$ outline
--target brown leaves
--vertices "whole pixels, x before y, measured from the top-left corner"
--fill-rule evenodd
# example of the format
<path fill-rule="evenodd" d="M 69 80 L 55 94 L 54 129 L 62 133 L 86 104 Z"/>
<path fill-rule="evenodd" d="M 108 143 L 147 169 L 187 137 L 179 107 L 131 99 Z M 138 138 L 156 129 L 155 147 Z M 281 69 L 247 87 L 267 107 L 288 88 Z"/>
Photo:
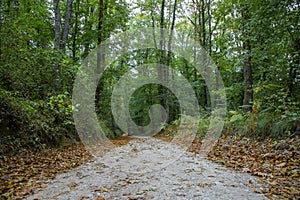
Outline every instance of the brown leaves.
<path fill-rule="evenodd" d="M 86 162 L 91 158 L 90 154 L 85 149 L 83 145 L 77 146 L 53 149 L 40 152 L 32 152 L 24 150 L 24 152 L 17 156 L 5 157 L 0 161 L 0 199 L 13 199 L 23 197 L 34 193 L 35 189 L 43 187 L 43 183 L 47 180 L 52 179 L 59 173 L 65 172 Z M 130 141 L 130 138 L 122 138 L 115 140 L 111 140 L 115 146 L 120 146 L 126 144 Z M 69 186 L 71 190 L 76 190 L 76 183 L 70 183 Z"/>
<path fill-rule="evenodd" d="M 96 200 L 105 200 L 105 198 L 103 197 L 97 197 Z"/>
<path fill-rule="evenodd" d="M 197 184 L 197 186 L 202 187 L 210 187 L 216 184 L 214 183 L 207 183 L 201 182 Z"/>
<path fill-rule="evenodd" d="M 278 198 L 295 199 L 300 196 L 300 152 L 299 139 L 297 138 L 275 141 L 271 139 L 267 139 L 263 141 L 257 141 L 252 138 L 245 138 L 237 136 L 229 136 L 225 137 L 223 136 L 215 147 L 208 157 L 209 159 L 222 164 L 239 171 L 252 174 L 258 177 L 263 184 L 265 188 L 263 192 L 267 197 Z M 197 153 L 200 144 L 199 140 L 194 142 L 190 149 L 190 151 Z"/>
<path fill-rule="evenodd" d="M 46 180 L 54 178 L 58 173 L 64 172 L 68 170 L 86 162 L 90 157 L 90 156 L 85 150 L 83 146 L 79 146 L 75 147 L 70 147 L 62 149 L 54 149 L 46 151 L 40 152 L 29 152 L 25 151 L 19 155 L 10 157 L 5 157 L 0 163 L 0 177 L 1 181 L 0 188 L 1 197 L 6 198 L 14 198 L 23 197 L 28 195 L 34 193 L 34 189 L 42 186 L 42 182 Z"/>

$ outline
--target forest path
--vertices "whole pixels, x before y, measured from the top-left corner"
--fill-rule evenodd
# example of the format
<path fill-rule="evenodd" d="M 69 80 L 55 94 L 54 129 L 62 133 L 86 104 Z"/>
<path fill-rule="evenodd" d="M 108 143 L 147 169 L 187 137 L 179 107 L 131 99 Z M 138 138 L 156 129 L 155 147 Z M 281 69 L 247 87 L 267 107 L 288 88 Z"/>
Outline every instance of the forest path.
<path fill-rule="evenodd" d="M 27 199 L 68 199 L 72 200 L 81 199 L 94 199 L 98 200 L 109 199 L 213 199 L 256 199 L 254 200 L 268 199 L 261 194 L 255 193 L 250 187 L 254 187 L 259 190 L 259 185 L 252 176 L 232 171 L 224 167 L 207 160 L 196 154 L 184 151 L 179 147 L 157 139 L 151 138 L 135 138 L 126 145 L 116 148 L 99 159 L 96 159 L 78 167 L 66 173 L 60 174 L 53 180 L 47 183 L 46 187 L 37 191 L 34 195 L 27 197 Z"/>

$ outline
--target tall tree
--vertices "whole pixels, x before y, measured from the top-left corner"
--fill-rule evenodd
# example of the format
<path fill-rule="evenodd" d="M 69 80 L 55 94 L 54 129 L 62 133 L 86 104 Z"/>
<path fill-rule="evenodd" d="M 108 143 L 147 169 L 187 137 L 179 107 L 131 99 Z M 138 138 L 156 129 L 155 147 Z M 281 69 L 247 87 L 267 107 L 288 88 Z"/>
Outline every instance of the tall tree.
<path fill-rule="evenodd" d="M 171 54 L 172 50 L 171 47 L 174 31 L 176 18 L 177 4 L 177 0 L 175 0 L 174 3 L 172 13 L 172 18 L 171 25 L 169 33 L 169 37 L 167 49 L 168 53 L 167 51 L 166 65 L 165 69 L 166 69 L 164 78 L 166 83 L 170 82 L 169 81 L 169 67 L 171 63 Z M 176 111 L 174 110 L 177 109 L 173 106 L 171 110 L 170 107 L 170 95 L 169 90 L 166 90 L 165 104 L 167 112 L 168 112 L 169 116 L 169 121 L 175 120 L 174 119 L 174 115 Z"/>
<path fill-rule="evenodd" d="M 62 37 L 60 47 L 60 48 L 64 53 L 66 50 L 66 45 L 69 33 L 70 27 L 71 18 L 72 14 L 72 8 L 73 0 L 67 0 L 66 7 L 66 11 L 64 23 Z"/>
<path fill-rule="evenodd" d="M 59 0 L 53 0 L 54 10 L 55 23 L 54 28 L 55 35 L 54 44 L 54 49 L 57 49 L 57 51 L 60 47 L 60 41 L 61 33 L 60 29 L 61 23 L 60 25 L 61 21 L 60 12 L 59 4 Z"/>
<path fill-rule="evenodd" d="M 66 45 L 70 28 L 70 24 L 72 13 L 72 8 L 73 0 L 67 0 L 65 13 L 65 17 L 63 25 L 63 29 L 61 33 L 61 29 L 62 25 L 61 22 L 60 9 L 59 4 L 59 0 L 53 0 L 54 10 L 54 19 L 55 23 L 54 30 L 55 34 L 54 49 L 58 49 L 62 51 L 63 52 L 65 52 L 66 48 Z"/>
<path fill-rule="evenodd" d="M 252 76 L 251 55 L 251 46 L 249 37 L 249 24 L 247 27 L 247 24 L 250 18 L 249 13 L 248 5 L 244 4 L 241 8 L 242 26 L 242 30 L 243 42 L 242 40 L 243 45 L 244 57 L 243 65 L 244 85 L 244 90 L 243 107 L 243 111 L 245 112 L 252 111 L 253 92 L 253 80 Z"/>
<path fill-rule="evenodd" d="M 106 8 L 103 6 L 105 6 L 103 0 L 99 0 L 99 11 L 98 24 L 97 31 L 98 29 L 97 43 L 98 47 L 101 46 L 103 39 L 104 41 L 103 34 L 103 21 L 104 13 Z M 102 66 L 105 58 L 103 52 L 101 52 L 97 51 L 97 66 L 96 73 L 99 74 L 103 71 Z M 100 107 L 100 97 L 101 85 L 98 85 L 96 92 L 95 101 L 96 99 L 96 105 L 99 109 Z"/>
<path fill-rule="evenodd" d="M 72 35 L 73 39 L 72 40 L 72 55 L 73 61 L 76 61 L 77 59 L 76 55 L 77 49 L 77 43 L 76 43 L 77 41 L 79 29 L 78 25 L 79 23 L 79 12 L 80 4 L 80 0 L 76 0 L 75 3 L 75 17 L 74 22 L 75 20 L 74 25 L 74 31 Z"/>
<path fill-rule="evenodd" d="M 196 40 L 198 40 L 201 46 L 208 51 L 208 54 L 211 55 L 212 51 L 212 31 L 211 10 L 211 1 L 209 0 L 192 0 L 193 9 L 192 14 L 193 12 L 192 18 L 188 16 L 188 18 L 190 22 L 193 26 Z M 208 88 L 207 89 L 206 83 L 203 88 L 204 98 L 204 103 L 206 108 L 209 108 L 211 104 L 210 99 Z M 199 82 L 199 78 L 200 76 L 198 73 L 196 69 L 194 69 L 194 83 Z M 206 64 L 204 67 L 204 74 L 208 74 L 207 73 L 208 70 Z M 209 76 L 205 76 L 206 82 L 208 82 Z"/>

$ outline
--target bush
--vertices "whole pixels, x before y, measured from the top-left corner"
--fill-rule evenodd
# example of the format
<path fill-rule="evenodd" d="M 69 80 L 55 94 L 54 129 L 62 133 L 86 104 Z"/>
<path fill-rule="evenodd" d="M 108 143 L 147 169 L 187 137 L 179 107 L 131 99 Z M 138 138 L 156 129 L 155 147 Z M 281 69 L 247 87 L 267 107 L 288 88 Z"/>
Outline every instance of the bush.
<path fill-rule="evenodd" d="M 20 149 L 23 147 L 39 149 L 47 147 L 60 146 L 66 137 L 71 142 L 75 142 L 78 138 L 76 134 L 74 124 L 72 118 L 72 105 L 68 93 L 50 97 L 48 101 L 33 101 L 27 100 L 21 97 L 15 92 L 11 92 L 0 89 L 0 120 L 1 124 L 0 129 L 1 142 L 0 143 L 1 149 L 0 154 L 6 153 Z"/>
<path fill-rule="evenodd" d="M 230 115 L 227 118 L 227 129 L 229 133 L 233 134 L 237 134 L 250 136 L 254 136 L 260 138 L 265 138 L 269 137 L 278 139 L 284 137 L 291 137 L 297 134 L 299 134 L 300 130 L 300 125 L 299 127 L 300 121 L 299 114 L 297 114 L 299 111 L 294 110 L 294 112 L 290 113 L 290 117 L 285 114 L 287 112 L 275 112 L 267 109 L 261 111 L 257 113 L 254 112 L 245 114 L 241 112 L 235 111 L 229 111 Z"/>

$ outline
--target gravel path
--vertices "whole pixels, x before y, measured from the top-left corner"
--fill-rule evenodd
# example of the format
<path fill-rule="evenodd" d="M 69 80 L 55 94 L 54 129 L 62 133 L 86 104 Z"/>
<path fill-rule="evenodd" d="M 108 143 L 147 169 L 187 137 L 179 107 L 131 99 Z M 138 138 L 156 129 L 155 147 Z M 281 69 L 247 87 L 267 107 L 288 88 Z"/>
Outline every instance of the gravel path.
<path fill-rule="evenodd" d="M 224 167 L 220 166 L 192 153 L 183 151 L 179 147 L 163 141 L 151 138 L 135 138 L 126 145 L 117 148 L 100 158 L 85 164 L 67 173 L 60 174 L 53 180 L 48 183 L 45 188 L 41 189 L 27 199 L 68 199 L 72 200 L 87 199 L 160 199 L 206 199 L 210 200 L 221 199 L 235 199 L 239 200 L 252 199 L 258 200 L 267 198 L 260 194 L 253 192 L 250 188 L 250 186 L 260 189 L 254 178 L 247 174 L 242 174 L 228 170 Z"/>

